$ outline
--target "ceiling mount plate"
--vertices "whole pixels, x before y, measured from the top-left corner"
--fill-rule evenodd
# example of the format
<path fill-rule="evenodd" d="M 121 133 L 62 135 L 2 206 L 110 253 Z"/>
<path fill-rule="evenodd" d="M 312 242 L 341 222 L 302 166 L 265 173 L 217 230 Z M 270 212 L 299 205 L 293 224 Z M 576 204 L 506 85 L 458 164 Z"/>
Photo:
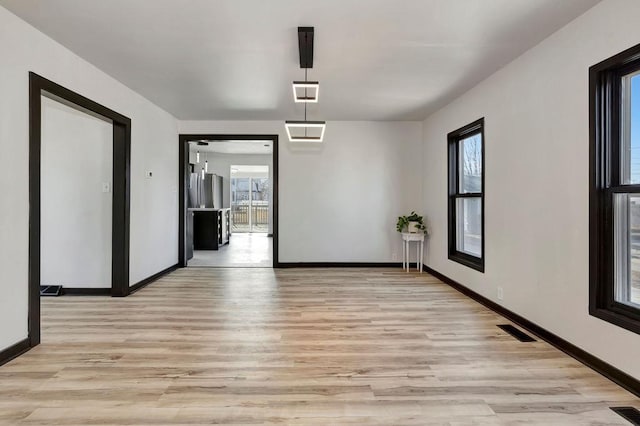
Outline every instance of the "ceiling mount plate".
<path fill-rule="evenodd" d="M 314 39 L 314 27 L 298 27 L 299 54 L 300 58 L 300 67 L 305 69 L 309 68 L 313 68 L 313 61 Z"/>

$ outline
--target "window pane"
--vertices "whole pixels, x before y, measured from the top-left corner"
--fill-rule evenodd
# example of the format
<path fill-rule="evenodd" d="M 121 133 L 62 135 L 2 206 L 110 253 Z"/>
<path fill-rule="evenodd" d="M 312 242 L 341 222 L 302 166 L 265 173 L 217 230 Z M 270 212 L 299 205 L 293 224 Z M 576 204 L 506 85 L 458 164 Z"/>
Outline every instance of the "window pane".
<path fill-rule="evenodd" d="M 477 193 L 482 192 L 482 138 L 480 132 L 459 141 L 459 151 L 458 155 L 459 161 L 459 193 Z"/>
<path fill-rule="evenodd" d="M 232 232 L 251 232 L 250 221 L 250 207 L 249 209 L 251 183 L 249 178 L 234 178 L 230 178 L 231 190 L 231 213 Z"/>
<path fill-rule="evenodd" d="M 636 72 L 623 77 L 622 86 L 622 103 L 621 126 L 622 143 L 621 156 L 621 179 L 623 184 L 636 184 L 640 183 L 640 73 Z"/>
<path fill-rule="evenodd" d="M 461 252 L 478 257 L 482 257 L 482 202 L 480 197 L 475 198 L 458 198 L 456 201 L 456 249 Z"/>
<path fill-rule="evenodd" d="M 614 295 L 616 301 L 638 307 L 640 306 L 640 195 L 624 194 L 616 194 L 614 198 L 614 232 L 615 284 Z"/>

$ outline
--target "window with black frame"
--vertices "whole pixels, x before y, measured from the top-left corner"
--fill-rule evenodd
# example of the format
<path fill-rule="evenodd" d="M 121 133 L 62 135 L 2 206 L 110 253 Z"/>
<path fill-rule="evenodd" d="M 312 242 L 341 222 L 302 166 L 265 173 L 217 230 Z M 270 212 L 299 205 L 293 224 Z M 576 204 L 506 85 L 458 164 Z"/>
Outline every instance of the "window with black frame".
<path fill-rule="evenodd" d="M 448 218 L 449 226 L 449 259 L 465 265 L 484 273 L 484 124 L 484 119 L 481 119 L 448 134 L 449 194 Z"/>
<path fill-rule="evenodd" d="M 640 334 L 640 45 L 590 67 L 590 142 L 591 146 L 590 237 L 590 314 Z"/>

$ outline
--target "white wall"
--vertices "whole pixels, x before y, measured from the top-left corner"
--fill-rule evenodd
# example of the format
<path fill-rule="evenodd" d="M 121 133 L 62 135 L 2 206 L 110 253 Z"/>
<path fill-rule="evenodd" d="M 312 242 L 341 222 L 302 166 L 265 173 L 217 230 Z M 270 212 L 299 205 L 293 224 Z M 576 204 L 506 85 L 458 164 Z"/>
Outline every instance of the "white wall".
<path fill-rule="evenodd" d="M 111 191 L 113 154 L 113 127 L 112 123 L 72 108 L 42 95 L 41 178 L 41 284 L 46 285 L 61 285 L 74 288 L 111 288 L 112 215 L 112 195 Z M 103 183 L 109 184 L 109 192 L 103 192 Z"/>
<path fill-rule="evenodd" d="M 279 262 L 388 262 L 401 260 L 401 246 L 395 227 L 397 216 L 420 208 L 422 201 L 420 122 L 328 122 L 324 142 L 320 144 L 289 143 L 282 121 L 182 121 L 180 125 L 180 133 L 279 134 Z"/>
<path fill-rule="evenodd" d="M 429 117 L 424 123 L 424 208 L 429 220 L 432 233 L 426 254 L 427 265 L 547 329 L 635 377 L 640 379 L 640 336 L 588 315 L 589 184 L 588 67 L 640 42 L 640 3 L 636 0 L 605 0 L 452 103 Z M 473 121 L 485 116 L 486 160 L 486 272 L 482 274 L 447 259 L 447 133 Z M 497 286 L 504 287 L 504 301 L 497 300 Z"/>
<path fill-rule="evenodd" d="M 130 282 L 135 283 L 177 262 L 177 228 L 178 218 L 177 195 L 177 172 L 178 158 L 177 125 L 173 117 L 38 31 L 3 8 L 0 8 L 0 120 L 0 211 L 0 295 L 0 350 L 5 348 L 27 337 L 28 270 L 28 223 L 29 213 L 28 190 L 28 72 L 33 71 L 110 108 L 132 119 L 131 186 L 131 221 Z M 152 180 L 143 176 L 148 169 L 155 171 Z"/>

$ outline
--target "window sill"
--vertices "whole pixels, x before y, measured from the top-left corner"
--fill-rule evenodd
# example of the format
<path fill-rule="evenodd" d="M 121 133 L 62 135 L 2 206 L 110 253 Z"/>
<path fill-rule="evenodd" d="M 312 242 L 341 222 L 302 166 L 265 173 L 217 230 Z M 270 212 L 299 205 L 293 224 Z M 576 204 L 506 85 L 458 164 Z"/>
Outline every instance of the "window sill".
<path fill-rule="evenodd" d="M 589 312 L 591 316 L 593 316 L 612 324 L 623 328 L 627 330 L 635 333 L 640 335 L 640 321 L 623 314 L 610 310 L 603 308 L 590 308 Z"/>
<path fill-rule="evenodd" d="M 463 265 L 480 272 L 484 274 L 484 258 L 478 258 L 471 256 L 459 252 L 449 253 L 448 259 Z"/>

